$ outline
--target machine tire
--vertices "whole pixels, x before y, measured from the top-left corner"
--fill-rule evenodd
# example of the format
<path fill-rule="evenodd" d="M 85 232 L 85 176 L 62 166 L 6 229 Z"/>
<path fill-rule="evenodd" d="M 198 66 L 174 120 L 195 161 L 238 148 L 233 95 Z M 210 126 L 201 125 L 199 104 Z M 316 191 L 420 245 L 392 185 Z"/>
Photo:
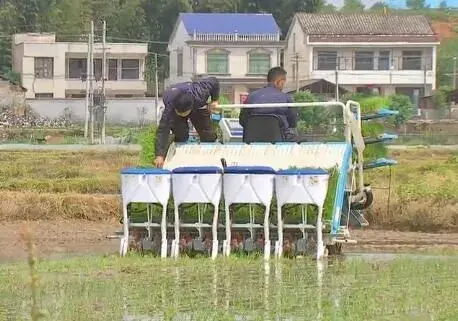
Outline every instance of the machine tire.
<path fill-rule="evenodd" d="M 372 190 L 369 188 L 364 190 L 365 196 L 365 201 L 360 203 L 352 203 L 350 208 L 352 209 L 350 210 L 363 210 L 368 208 L 372 205 L 374 198 Z"/>

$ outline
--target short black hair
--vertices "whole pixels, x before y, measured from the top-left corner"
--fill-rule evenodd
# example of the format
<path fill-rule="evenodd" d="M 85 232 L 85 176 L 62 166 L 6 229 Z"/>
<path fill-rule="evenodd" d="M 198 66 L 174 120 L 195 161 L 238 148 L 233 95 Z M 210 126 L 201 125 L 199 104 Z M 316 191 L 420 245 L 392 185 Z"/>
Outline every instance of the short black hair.
<path fill-rule="evenodd" d="M 174 100 L 173 105 L 175 109 L 179 112 L 185 112 L 191 109 L 194 103 L 194 100 L 191 94 L 187 93 L 180 93 Z"/>
<path fill-rule="evenodd" d="M 278 78 L 282 76 L 286 76 L 287 74 L 287 72 L 281 67 L 273 67 L 268 71 L 267 80 L 269 83 L 274 81 Z"/>

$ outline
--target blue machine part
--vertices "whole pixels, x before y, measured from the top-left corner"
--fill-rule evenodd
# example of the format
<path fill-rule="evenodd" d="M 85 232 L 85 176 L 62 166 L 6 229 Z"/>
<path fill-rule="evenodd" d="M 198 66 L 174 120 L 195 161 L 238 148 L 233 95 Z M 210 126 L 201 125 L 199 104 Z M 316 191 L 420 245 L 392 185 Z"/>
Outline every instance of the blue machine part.
<path fill-rule="evenodd" d="M 292 175 L 290 176 L 297 175 L 327 175 L 328 171 L 325 170 L 320 168 L 304 168 L 296 169 L 292 168 L 290 169 L 284 169 L 277 171 L 276 175 Z"/>
<path fill-rule="evenodd" d="M 173 169 L 172 173 L 175 174 L 218 174 L 222 173 L 222 169 L 218 167 L 214 166 L 186 166 L 184 167 L 178 167 L 174 169 Z"/>
<path fill-rule="evenodd" d="M 225 168 L 224 169 L 224 173 L 227 174 L 275 174 L 275 170 L 273 168 L 266 166 L 229 166 Z"/>
<path fill-rule="evenodd" d="M 398 135 L 394 134 L 389 134 L 385 133 L 380 135 L 375 138 L 365 138 L 364 140 L 365 144 L 368 144 L 381 143 L 394 140 L 398 138 Z"/>
<path fill-rule="evenodd" d="M 211 116 L 212 121 L 217 122 L 218 122 L 222 119 L 222 115 L 220 114 L 218 114 L 212 113 Z"/>
<path fill-rule="evenodd" d="M 167 175 L 172 173 L 168 170 L 159 168 L 125 168 L 120 171 L 120 174 L 125 175 Z"/>
<path fill-rule="evenodd" d="M 395 160 L 383 158 L 381 158 L 364 164 L 364 169 L 370 169 L 383 167 L 388 166 L 392 166 L 397 164 L 397 161 Z"/>
<path fill-rule="evenodd" d="M 243 138 L 243 128 L 240 124 L 238 119 L 234 118 L 222 118 L 220 122 L 219 121 L 219 125 L 222 131 L 223 141 L 223 142 L 227 143 L 228 142 L 241 142 Z"/>
<path fill-rule="evenodd" d="M 367 120 L 381 118 L 389 117 L 394 116 L 399 114 L 399 112 L 394 110 L 391 110 L 387 108 L 381 108 L 383 109 L 379 109 L 376 113 L 372 114 L 361 115 L 361 120 Z"/>

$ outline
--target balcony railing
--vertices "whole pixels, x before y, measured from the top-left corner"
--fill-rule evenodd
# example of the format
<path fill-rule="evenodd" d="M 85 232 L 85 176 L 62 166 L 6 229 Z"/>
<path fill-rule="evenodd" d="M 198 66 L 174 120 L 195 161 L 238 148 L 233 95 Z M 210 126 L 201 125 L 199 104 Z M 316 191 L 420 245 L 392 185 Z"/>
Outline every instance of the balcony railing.
<path fill-rule="evenodd" d="M 210 41 L 229 42 L 273 42 L 280 41 L 280 33 L 270 34 L 245 34 L 233 33 L 229 34 L 211 33 L 194 33 L 192 39 L 192 40 L 197 41 L 212 42 Z"/>
<path fill-rule="evenodd" d="M 347 70 L 366 71 L 387 71 L 392 70 L 396 71 L 407 70 L 425 70 L 429 71 L 432 70 L 433 60 L 431 56 L 369 56 L 350 56 L 340 57 L 333 55 L 314 55 L 313 60 L 313 70 L 338 70 L 343 71 Z"/>

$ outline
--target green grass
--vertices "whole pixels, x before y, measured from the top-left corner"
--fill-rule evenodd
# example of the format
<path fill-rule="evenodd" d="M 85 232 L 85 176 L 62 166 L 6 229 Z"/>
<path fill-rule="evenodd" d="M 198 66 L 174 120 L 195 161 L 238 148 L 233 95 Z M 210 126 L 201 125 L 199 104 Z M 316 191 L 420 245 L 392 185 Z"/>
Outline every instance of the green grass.
<path fill-rule="evenodd" d="M 65 260 L 38 262 L 37 273 L 40 278 L 39 303 L 48 314 L 43 320 L 75 321 L 80 320 L 119 320 L 127 314 L 131 316 L 164 316 L 164 320 L 179 320 L 178 316 L 183 313 L 192 313 L 195 320 L 235 320 L 236 315 L 256 320 L 285 320 L 289 317 L 295 320 L 318 320 L 317 316 L 320 311 L 324 320 L 342 320 L 349 321 L 372 320 L 376 321 L 419 320 L 457 320 L 456 289 L 458 282 L 455 276 L 458 263 L 457 258 L 424 260 L 401 258 L 390 262 L 358 259 L 333 262 L 326 268 L 321 289 L 317 284 L 316 263 L 306 260 L 286 260 L 270 266 L 270 273 L 266 276 L 262 259 L 244 258 L 219 259 L 213 263 L 207 258 L 169 260 L 162 261 L 156 258 L 133 255 L 125 258 L 115 256 L 78 258 Z M 0 309 L 0 319 L 17 320 L 25 316 L 30 310 L 29 272 L 26 264 L 13 264 L 0 266 L 0 301 L 4 309 Z M 318 298 L 321 293 L 321 310 L 318 305 Z M 339 306 L 334 305 L 339 299 Z"/>

